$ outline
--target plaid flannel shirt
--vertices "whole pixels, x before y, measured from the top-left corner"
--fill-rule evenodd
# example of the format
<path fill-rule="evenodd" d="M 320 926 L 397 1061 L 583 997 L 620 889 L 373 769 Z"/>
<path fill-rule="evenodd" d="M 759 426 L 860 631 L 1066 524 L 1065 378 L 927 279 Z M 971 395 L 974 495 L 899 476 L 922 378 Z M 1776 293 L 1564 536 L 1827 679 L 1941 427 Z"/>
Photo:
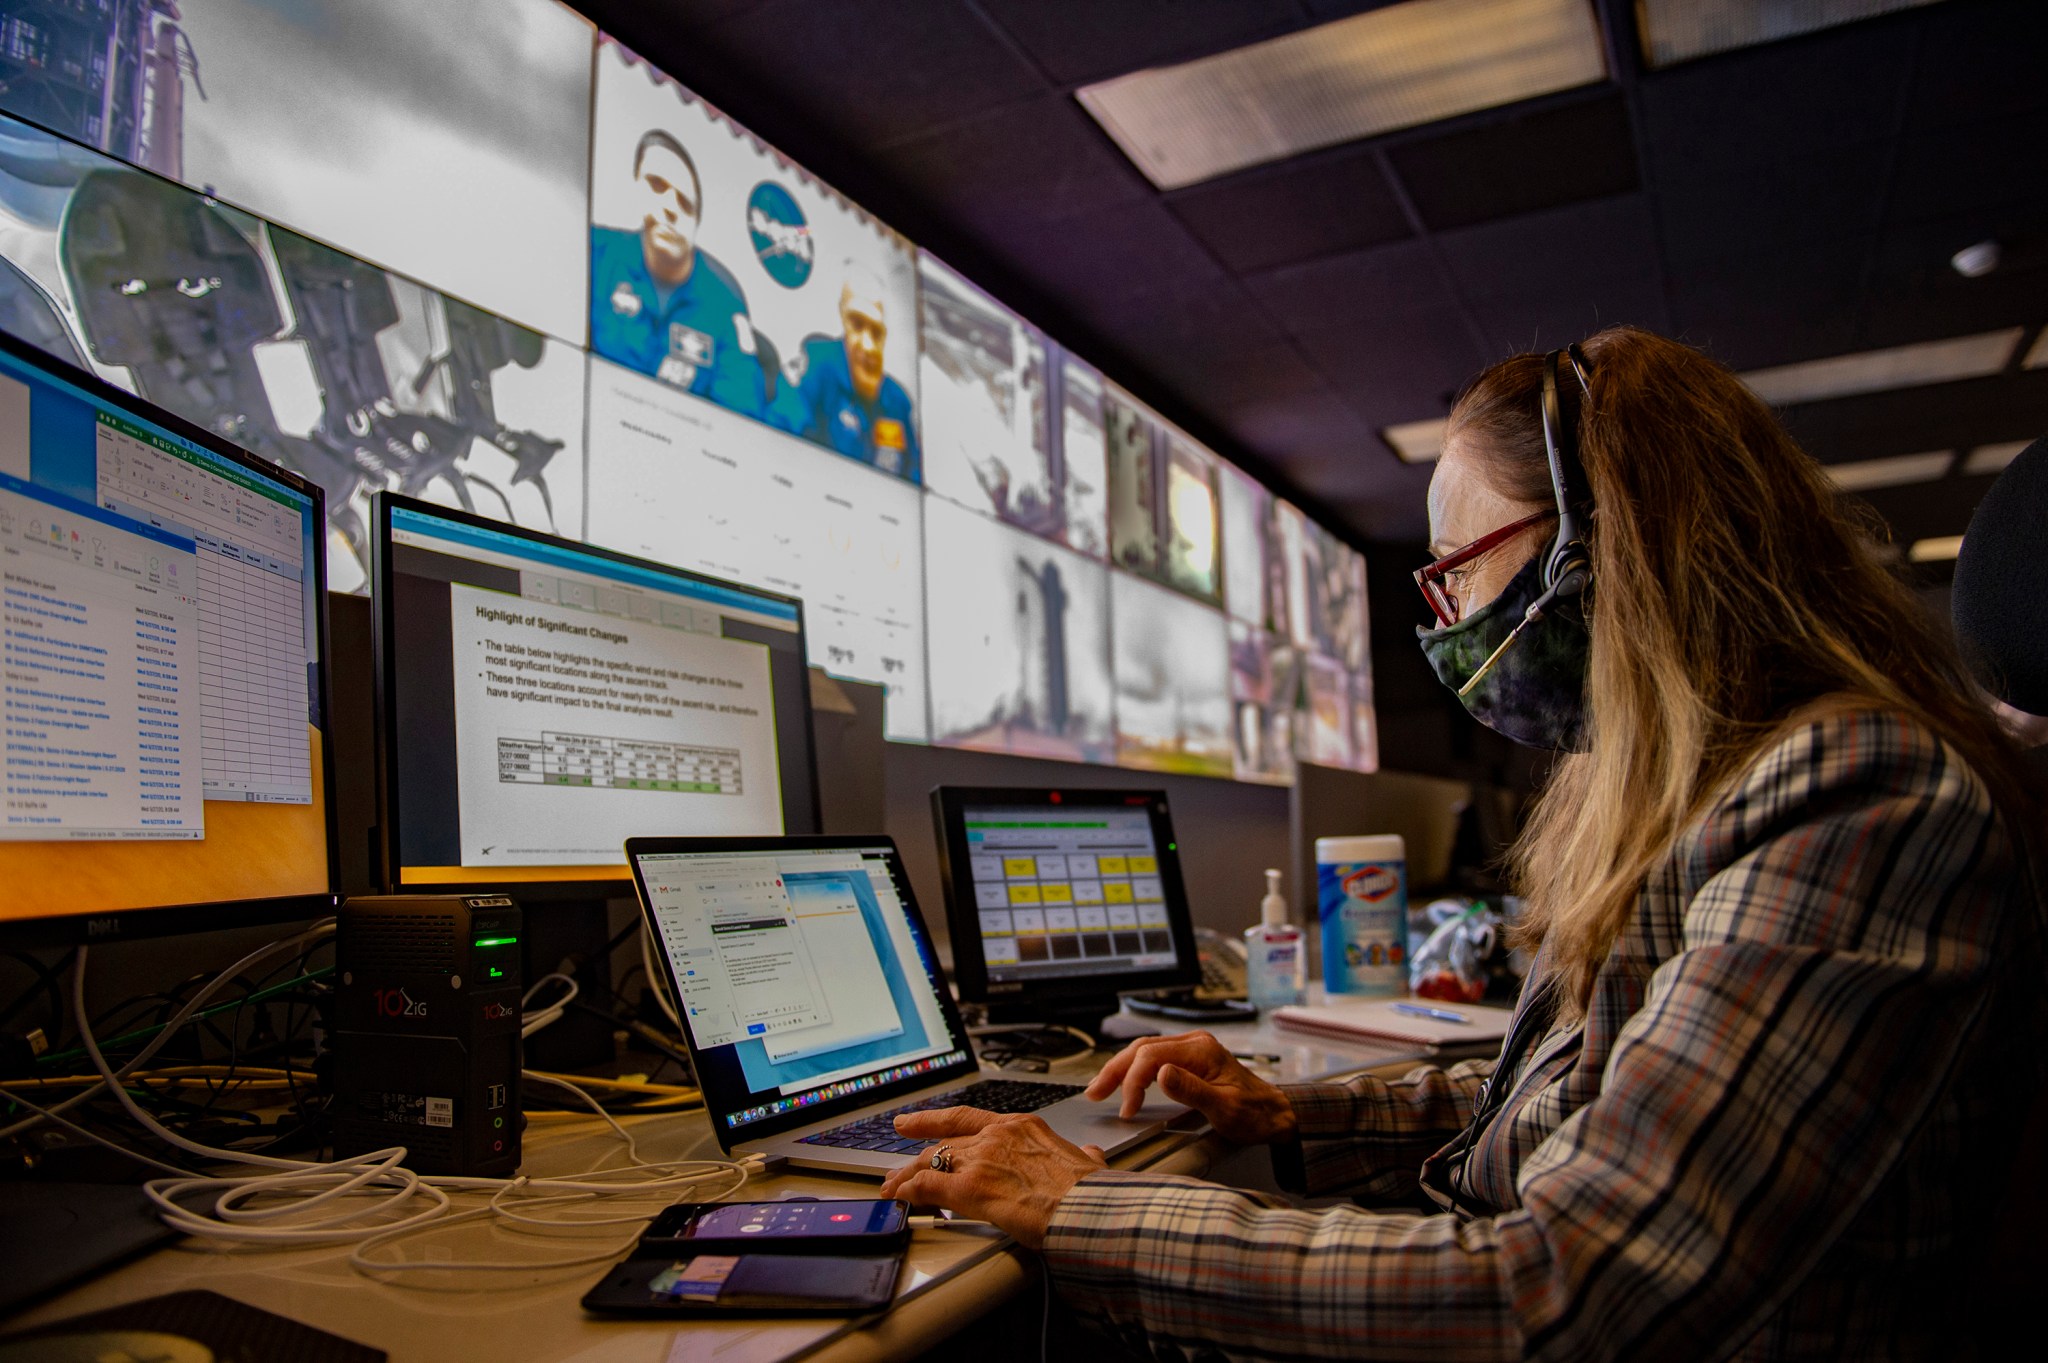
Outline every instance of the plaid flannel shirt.
<path fill-rule="evenodd" d="M 1977 776 L 1922 724 L 1867 709 L 1814 720 L 1761 755 L 1648 875 L 1631 919 L 1597 975 L 1584 1019 L 1553 1024 L 1511 1076 L 1508 1098 L 1462 1170 L 1461 1190 L 1493 1214 L 1469 1218 L 1290 1208 L 1261 1195 L 1172 1176 L 1106 1171 L 1086 1177 L 1059 1204 L 1045 1243 L 1046 1260 L 1065 1299 L 1141 1352 L 1277 1359 L 1607 1359 L 1957 1357 L 1958 1289 L 1999 1206 L 1993 1196 L 2022 1113 L 2043 1079 L 2044 975 L 2039 909 L 2020 855 Z M 1311 1185 L 1413 1183 L 1415 1159 L 1463 1127 L 1489 1062 L 1292 1090 Z"/>

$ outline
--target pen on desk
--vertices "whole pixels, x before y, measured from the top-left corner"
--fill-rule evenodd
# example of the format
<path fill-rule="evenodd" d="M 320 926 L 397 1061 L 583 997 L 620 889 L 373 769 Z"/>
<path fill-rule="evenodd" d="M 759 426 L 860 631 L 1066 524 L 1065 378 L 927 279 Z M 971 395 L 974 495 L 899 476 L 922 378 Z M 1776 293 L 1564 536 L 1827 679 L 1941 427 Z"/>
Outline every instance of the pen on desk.
<path fill-rule="evenodd" d="M 1278 1054 L 1249 1052 L 1238 1052 L 1232 1051 L 1232 1056 L 1237 1059 L 1269 1064 L 1279 1064 L 1283 1058 Z"/>
<path fill-rule="evenodd" d="M 1454 1011 L 1407 1003 L 1393 1003 L 1390 1009 L 1404 1014 L 1452 1023 L 1469 1023 L 1469 1017 Z"/>

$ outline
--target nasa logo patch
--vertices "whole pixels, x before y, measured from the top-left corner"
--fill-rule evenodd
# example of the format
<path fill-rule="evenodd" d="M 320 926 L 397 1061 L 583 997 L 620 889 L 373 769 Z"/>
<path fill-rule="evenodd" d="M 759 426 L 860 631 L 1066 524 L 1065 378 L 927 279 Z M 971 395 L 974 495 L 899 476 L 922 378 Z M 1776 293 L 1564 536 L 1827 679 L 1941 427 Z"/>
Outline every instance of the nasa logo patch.
<path fill-rule="evenodd" d="M 806 283 L 813 270 L 815 247 L 805 215 L 787 189 L 776 181 L 764 181 L 756 185 L 748 198 L 747 221 L 751 241 L 764 270 L 777 283 L 793 290 Z"/>

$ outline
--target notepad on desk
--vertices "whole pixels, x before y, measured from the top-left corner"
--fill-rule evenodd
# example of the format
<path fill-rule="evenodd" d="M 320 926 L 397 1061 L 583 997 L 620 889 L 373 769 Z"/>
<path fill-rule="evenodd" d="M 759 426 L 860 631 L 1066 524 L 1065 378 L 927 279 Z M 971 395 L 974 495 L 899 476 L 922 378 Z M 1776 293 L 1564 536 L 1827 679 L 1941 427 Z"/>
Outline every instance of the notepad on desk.
<path fill-rule="evenodd" d="M 1269 1018 L 1278 1027 L 1335 1038 L 1401 1042 L 1438 1047 L 1477 1045 L 1501 1041 L 1506 1035 L 1513 1012 L 1508 1009 L 1467 1004 L 1441 1005 L 1404 999 L 1339 999 L 1312 1006 L 1284 1006 L 1272 1011 Z"/>

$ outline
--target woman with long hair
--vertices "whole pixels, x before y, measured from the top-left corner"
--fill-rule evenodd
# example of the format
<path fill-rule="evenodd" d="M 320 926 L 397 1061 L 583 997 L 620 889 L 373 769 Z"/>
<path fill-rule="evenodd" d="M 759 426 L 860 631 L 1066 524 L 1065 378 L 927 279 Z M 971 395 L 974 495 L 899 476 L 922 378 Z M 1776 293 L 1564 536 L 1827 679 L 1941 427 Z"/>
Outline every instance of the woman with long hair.
<path fill-rule="evenodd" d="M 1668 339 L 1617 327 L 1566 351 L 1514 357 L 1485 371 L 1456 402 L 1429 495 L 1435 563 L 1416 575 L 1438 619 L 1419 636 L 1434 669 L 1482 723 L 1561 754 L 1510 859 L 1536 961 L 1500 1058 L 1336 1085 L 1271 1086 L 1202 1032 L 1138 1041 L 1109 1063 L 1089 1091 L 1133 1110 L 1153 1083 L 1234 1140 L 1271 1145 L 1283 1187 L 1427 1196 L 1436 1215 L 1312 1210 L 1185 1178 L 1112 1171 L 1031 1119 L 954 1109 L 899 1118 L 902 1133 L 945 1145 L 893 1174 L 887 1192 L 991 1220 L 1043 1253 L 1061 1295 L 1134 1345 L 1278 1358 L 1617 1358 L 1956 1357 L 1960 1300 L 2000 1206 L 1996 1189 L 2043 1073 L 2048 966 L 2028 844 L 2038 809 L 2021 767 L 1941 635 L 1764 404 L 1727 369 Z"/>

